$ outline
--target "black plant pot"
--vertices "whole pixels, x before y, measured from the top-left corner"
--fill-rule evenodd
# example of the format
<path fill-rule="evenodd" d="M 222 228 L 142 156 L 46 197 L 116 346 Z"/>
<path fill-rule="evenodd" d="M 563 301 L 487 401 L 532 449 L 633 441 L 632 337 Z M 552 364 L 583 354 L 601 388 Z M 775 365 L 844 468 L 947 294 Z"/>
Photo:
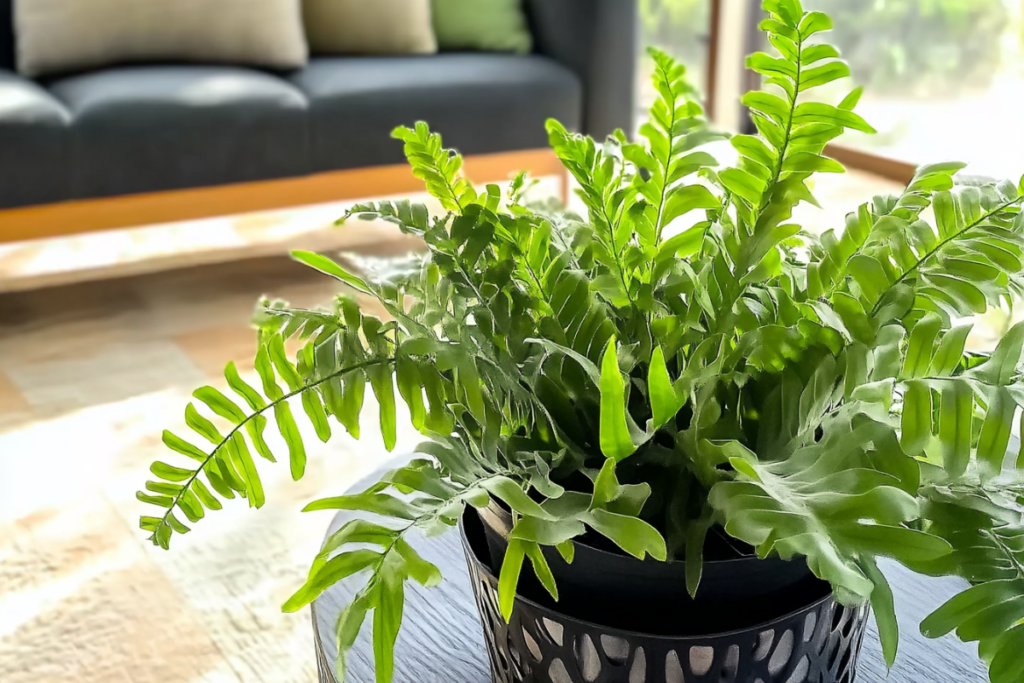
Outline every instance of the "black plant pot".
<path fill-rule="evenodd" d="M 643 562 L 577 544 L 576 559 L 557 576 L 561 601 L 554 603 L 525 566 L 510 623 L 506 624 L 498 607 L 497 567 L 490 560 L 495 529 L 480 521 L 488 516 L 468 509 L 460 526 L 471 580 L 485 633 L 494 683 L 852 683 L 869 609 L 839 606 L 824 583 L 795 577 L 793 567 L 761 567 L 756 575 L 741 576 L 738 564 L 723 568 L 706 567 L 705 581 L 712 575 L 714 588 L 704 596 L 704 582 L 697 600 L 681 599 L 666 566 L 675 571 L 680 563 Z M 626 562 L 608 568 L 606 555 Z M 766 593 L 764 586 L 782 586 L 775 593 Z M 742 625 L 721 628 L 724 623 Z"/>
<path fill-rule="evenodd" d="M 760 624 L 826 597 L 831 593 L 830 585 L 815 578 L 805 563 L 785 561 L 777 558 L 762 560 L 751 554 L 730 553 L 728 559 L 705 559 L 701 583 L 695 600 L 686 589 L 686 567 L 684 562 L 641 561 L 620 552 L 605 550 L 590 545 L 575 543 L 575 560 L 567 564 L 554 548 L 544 548 L 545 556 L 559 587 L 560 598 L 558 609 L 579 618 L 624 629 L 664 635 L 699 635 L 736 630 Z M 493 500 L 488 507 L 478 511 L 486 538 L 491 570 L 497 574 L 504 558 L 512 525 L 511 513 Z M 544 599 L 546 595 L 530 570 L 523 571 L 522 585 L 526 594 Z"/>

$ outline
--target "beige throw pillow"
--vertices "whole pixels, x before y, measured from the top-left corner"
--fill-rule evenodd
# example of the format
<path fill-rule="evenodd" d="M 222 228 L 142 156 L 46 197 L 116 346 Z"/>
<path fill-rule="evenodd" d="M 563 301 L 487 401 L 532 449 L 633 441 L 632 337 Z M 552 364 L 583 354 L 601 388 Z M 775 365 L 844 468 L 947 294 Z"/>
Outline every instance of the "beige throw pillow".
<path fill-rule="evenodd" d="M 437 44 L 432 26 L 430 0 L 303 0 L 304 19 L 310 50 L 313 54 L 362 54 L 371 55 L 428 54 L 437 52 Z"/>
<path fill-rule="evenodd" d="M 93 68 L 119 63 L 173 61 L 231 63 L 280 68 L 300 67 L 307 61 L 308 51 L 302 24 L 301 0 L 14 0 L 14 14 L 19 72 L 32 77 L 50 73 Z"/>

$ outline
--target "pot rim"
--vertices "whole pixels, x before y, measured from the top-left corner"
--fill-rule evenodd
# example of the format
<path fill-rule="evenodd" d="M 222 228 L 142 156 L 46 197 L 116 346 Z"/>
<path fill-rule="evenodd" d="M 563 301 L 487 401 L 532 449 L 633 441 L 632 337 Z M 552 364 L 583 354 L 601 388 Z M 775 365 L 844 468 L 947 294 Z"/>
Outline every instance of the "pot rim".
<path fill-rule="evenodd" d="M 574 543 L 584 546 L 588 551 L 611 558 L 633 560 L 638 562 L 651 563 L 682 569 L 686 564 L 685 560 L 669 560 L 661 561 L 649 559 L 640 560 L 633 556 L 623 553 L 614 553 L 575 539 L 572 539 Z M 784 562 L 789 563 L 794 561 L 777 556 L 761 558 L 755 554 L 748 556 L 715 560 L 703 560 L 703 564 L 722 567 L 736 564 L 747 563 L 752 561 L 763 562 Z M 502 507 L 501 501 L 488 494 L 492 503 L 488 507 L 496 507 L 502 514 L 510 516 L 510 512 Z"/>
<path fill-rule="evenodd" d="M 678 642 L 704 641 L 715 638 L 723 638 L 749 632 L 766 630 L 777 622 L 787 620 L 819 608 L 831 600 L 841 605 L 835 598 L 834 592 L 804 606 L 760 623 L 747 627 L 706 634 L 679 636 L 655 634 L 618 628 L 585 620 L 554 610 L 524 596 L 517 591 L 515 598 L 542 612 L 556 613 L 561 620 L 575 623 L 592 629 L 608 631 L 610 635 L 620 634 L 626 637 L 637 637 Z M 497 583 L 498 579 L 487 565 L 480 560 L 471 545 L 465 529 L 464 519 L 469 510 L 468 506 L 465 513 L 460 516 L 458 524 L 464 551 L 479 572 Z"/>

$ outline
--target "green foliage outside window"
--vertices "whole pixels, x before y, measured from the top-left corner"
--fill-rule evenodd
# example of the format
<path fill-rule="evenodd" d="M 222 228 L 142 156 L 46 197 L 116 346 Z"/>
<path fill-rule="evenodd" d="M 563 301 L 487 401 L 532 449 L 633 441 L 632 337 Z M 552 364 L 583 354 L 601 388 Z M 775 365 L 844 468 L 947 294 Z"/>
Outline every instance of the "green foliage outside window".
<path fill-rule="evenodd" d="M 924 633 L 978 642 L 994 683 L 1017 683 L 1024 678 L 1024 485 L 1024 454 L 1006 454 L 1014 421 L 1024 402 L 1024 324 L 1011 328 L 990 358 L 964 352 L 970 325 L 959 322 L 1020 292 L 1024 258 L 1024 182 L 958 183 L 959 162 L 922 167 L 904 192 L 867 201 L 839 228 L 814 238 L 791 220 L 795 205 L 815 201 L 807 182 L 813 174 L 843 172 L 822 150 L 846 130 L 873 131 L 855 111 L 859 88 L 834 105 L 810 100 L 806 93 L 850 74 L 834 47 L 816 40 L 833 25 L 826 14 L 804 12 L 798 0 L 763 0 L 770 17 L 761 23 L 774 51 L 750 56 L 747 65 L 779 90 L 744 95 L 759 134 L 732 137 L 739 165 L 721 170 L 701 145 L 722 136 L 709 132 L 682 65 L 654 49 L 656 101 L 636 143 L 620 132 L 601 144 L 549 121 L 550 144 L 577 181 L 586 216 L 530 208 L 523 200 L 526 178 L 518 176 L 505 196 L 495 185 L 475 189 L 460 173 L 462 159 L 424 125 L 396 130 L 415 173 L 444 209 L 439 217 L 408 201 L 356 205 L 345 218 L 382 218 L 423 239 L 428 252 L 400 263 L 383 279 L 359 277 L 325 256 L 297 251 L 294 258 L 379 301 L 391 319 L 369 316 L 345 293 L 331 310 L 312 311 L 267 303 L 260 314 L 255 387 L 229 363 L 224 374 L 231 395 L 203 386 L 184 412 L 192 438 L 163 434 L 178 461 L 156 463 L 139 499 L 155 507 L 140 523 L 159 547 L 235 497 L 258 509 L 265 499 L 257 462 L 286 457 L 294 479 L 304 476 L 306 455 L 296 413 L 326 442 L 340 428 L 358 438 L 367 384 L 380 405 L 377 424 L 389 449 L 395 446 L 398 400 L 427 440 L 414 459 L 362 493 L 315 500 L 306 510 L 358 510 L 379 516 L 351 521 L 330 537 L 285 610 L 298 610 L 342 578 L 358 574 L 365 583 L 336 624 L 341 666 L 360 629 L 372 629 L 378 683 L 390 682 L 407 581 L 433 586 L 442 578 L 406 541 L 411 529 L 435 534 L 452 528 L 466 507 L 502 500 L 516 520 L 499 582 L 501 610 L 508 618 L 525 564 L 557 600 L 558 590 L 540 547 L 553 546 L 569 562 L 583 533 L 600 534 L 636 558 L 685 559 L 690 591 L 699 590 L 705 535 L 715 526 L 766 555 L 805 561 L 843 603 L 873 605 L 887 662 L 896 657 L 898 634 L 891 592 L 877 559 L 891 557 L 921 574 L 961 576 L 973 584 L 923 622 Z M 288 448 L 276 454 L 263 436 L 278 431 Z M 294 358 L 285 353 L 286 338 L 305 342 Z"/>
<path fill-rule="evenodd" d="M 688 64 L 702 63 L 706 60 L 707 44 L 706 39 L 709 34 L 710 4 L 709 0 L 639 0 L 639 12 L 642 37 L 644 44 L 657 46 Z"/>
<path fill-rule="evenodd" d="M 986 89 L 1004 64 L 1002 37 L 1009 33 L 1014 40 L 1024 43 L 1024 33 L 1013 37 L 1007 0 L 807 0 L 808 9 L 821 11 L 833 17 L 835 30 L 828 40 L 838 47 L 860 82 L 873 95 L 910 95 L 943 96 L 965 91 Z M 645 43 L 661 47 L 686 63 L 703 63 L 706 58 L 710 0 L 639 0 L 640 18 Z"/>
<path fill-rule="evenodd" d="M 1004 65 L 1002 36 L 1012 29 L 1006 0 L 807 0 L 808 7 L 828 14 L 834 19 L 835 31 L 830 39 L 840 50 L 860 82 L 874 95 L 929 96 L 945 96 L 987 88 Z"/>

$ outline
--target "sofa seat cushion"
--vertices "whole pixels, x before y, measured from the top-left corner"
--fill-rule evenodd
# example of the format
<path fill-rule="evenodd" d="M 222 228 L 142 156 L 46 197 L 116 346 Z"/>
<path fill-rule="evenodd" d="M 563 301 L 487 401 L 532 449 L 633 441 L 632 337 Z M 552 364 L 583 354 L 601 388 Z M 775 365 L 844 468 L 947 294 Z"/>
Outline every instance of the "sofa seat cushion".
<path fill-rule="evenodd" d="M 307 101 L 302 93 L 287 82 L 269 74 L 243 68 L 204 66 L 143 66 L 111 69 L 57 80 L 49 87 L 72 113 L 72 193 L 79 198 L 187 188 L 292 176 L 308 172 Z"/>
<path fill-rule="evenodd" d="M 0 71 L 0 209 L 30 204 L 50 202 L 67 198 L 69 174 L 68 148 L 70 113 L 60 102 L 38 85 L 10 72 Z"/>
<path fill-rule="evenodd" d="M 422 119 L 443 136 L 445 144 L 467 155 L 547 147 L 545 120 L 554 116 L 571 129 L 579 127 L 582 107 L 582 86 L 573 73 L 552 60 L 538 55 L 468 54 L 453 53 L 432 56 L 313 58 L 307 67 L 293 74 L 290 79 L 310 100 L 311 161 L 315 170 L 322 171 L 403 162 L 402 143 L 389 138 L 392 130 L 399 125 L 412 125 Z"/>

